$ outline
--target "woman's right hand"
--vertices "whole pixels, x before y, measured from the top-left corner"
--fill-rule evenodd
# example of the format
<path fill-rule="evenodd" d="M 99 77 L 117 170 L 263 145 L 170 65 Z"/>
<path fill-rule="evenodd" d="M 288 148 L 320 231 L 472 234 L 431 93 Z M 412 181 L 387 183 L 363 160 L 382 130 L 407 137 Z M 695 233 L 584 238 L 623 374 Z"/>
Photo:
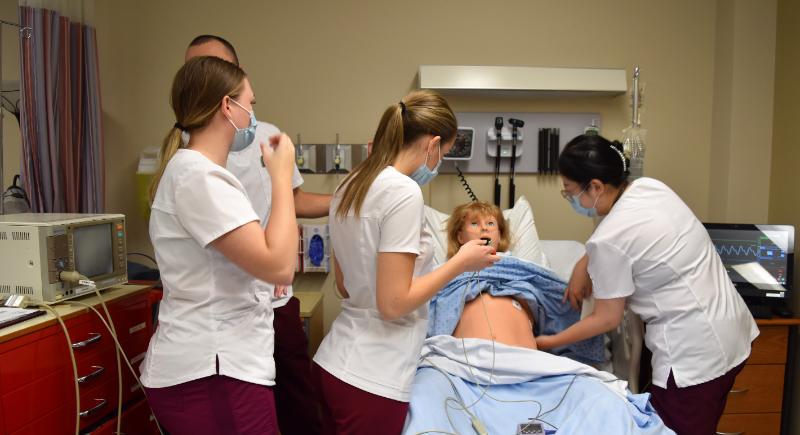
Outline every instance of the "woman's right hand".
<path fill-rule="evenodd" d="M 266 168 L 271 178 L 276 178 L 291 177 L 294 168 L 295 148 L 290 138 L 284 133 L 274 135 L 269 138 L 269 144 L 261 143 L 262 157 Z"/>
<path fill-rule="evenodd" d="M 495 262 L 499 261 L 500 257 L 496 255 L 496 251 L 494 247 L 490 246 L 486 246 L 482 239 L 469 241 L 462 246 L 453 258 L 460 262 L 465 272 L 472 271 L 479 271 L 494 264 Z"/>
<path fill-rule="evenodd" d="M 577 311 L 581 311 L 582 300 L 587 297 L 591 296 L 592 292 L 592 282 L 588 272 L 588 256 L 584 255 L 575 265 L 561 302 L 565 302 L 568 300 L 572 307 Z"/>

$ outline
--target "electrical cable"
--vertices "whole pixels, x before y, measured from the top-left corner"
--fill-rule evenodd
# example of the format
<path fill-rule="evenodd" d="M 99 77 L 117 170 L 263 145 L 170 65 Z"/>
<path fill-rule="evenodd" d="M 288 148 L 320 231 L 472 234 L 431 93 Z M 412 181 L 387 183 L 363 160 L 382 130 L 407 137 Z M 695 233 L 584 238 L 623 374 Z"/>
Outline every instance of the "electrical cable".
<path fill-rule="evenodd" d="M 465 404 L 462 396 L 448 374 L 429 359 L 424 358 L 430 366 L 444 376 L 450 385 L 456 397 L 448 397 L 444 399 L 445 414 L 452 429 L 456 429 L 449 413 L 449 409 L 461 410 L 468 415 L 474 428 L 479 435 L 487 433 L 484 425 L 479 418 L 469 410 L 486 397 L 500 403 L 530 403 L 538 405 L 537 417 L 529 418 L 529 421 L 538 421 L 558 430 L 557 426 L 542 418 L 560 407 L 571 389 L 577 377 L 583 375 L 574 375 L 558 403 L 546 412 L 541 402 L 531 399 L 508 400 L 496 398 L 488 392 L 494 374 L 496 359 L 496 352 L 494 335 L 482 291 L 478 296 L 481 300 L 483 310 L 492 343 L 492 363 L 488 383 L 484 386 L 477 382 L 477 378 L 468 359 L 464 338 L 461 338 L 462 348 L 467 368 L 474 381 L 473 383 L 482 389 L 478 398 L 468 405 Z M 478 276 L 478 272 L 474 272 L 464 289 L 465 298 Z M 449 432 L 438 430 L 427 430 L 414 435 L 419 435 L 429 433 L 442 433 L 449 434 Z M 601 382 L 613 382 L 617 379 Z M 455 402 L 457 406 L 453 406 L 451 402 Z"/>
<path fill-rule="evenodd" d="M 466 180 L 462 172 L 456 162 L 455 167 L 457 175 L 464 189 L 473 202 L 477 202 L 478 199 L 474 192 Z"/>
<path fill-rule="evenodd" d="M 125 361 L 128 368 L 138 385 L 142 385 L 140 380 L 128 357 L 122 347 L 117 336 L 112 332 L 112 337 L 118 351 L 122 356 L 122 359 Z M 65 301 L 65 303 L 77 305 L 85 307 L 93 311 L 100 319 L 107 329 L 111 332 L 112 328 L 96 308 L 86 303 L 75 301 Z M 160 434 L 165 435 L 160 425 L 154 415 L 153 417 Z M 149 407 L 149 402 L 146 390 L 142 386 L 142 390 Z M 101 303 L 104 303 L 101 298 Z"/>
<path fill-rule="evenodd" d="M 121 347 L 116 350 L 115 354 L 117 363 L 118 383 L 118 397 L 117 422 L 116 433 L 121 435 L 122 408 L 123 390 L 122 369 L 120 357 L 121 355 Z M 109 322 L 105 327 L 110 327 L 109 331 L 116 342 L 118 339 L 112 317 L 102 296 L 93 281 L 87 279 L 79 281 L 81 284 L 88 285 L 93 289 L 99 300 L 106 316 Z M 92 307 L 88 307 L 91 309 L 102 319 L 99 312 L 98 312 Z"/>
<path fill-rule="evenodd" d="M 136 255 L 144 257 L 151 261 L 151 262 L 158 267 L 158 264 L 156 260 L 152 257 L 146 254 L 138 252 L 130 252 L 126 255 L 129 256 Z"/>
<path fill-rule="evenodd" d="M 90 286 L 94 291 L 108 319 L 108 323 L 106 320 L 95 307 L 85 303 L 77 301 L 63 301 L 67 304 L 81 306 L 89 309 L 95 313 L 99 318 L 111 335 L 116 346 L 116 351 L 118 374 L 118 399 L 117 422 L 117 434 L 121 434 L 122 408 L 122 373 L 120 356 L 124 359 L 134 378 L 137 384 L 141 386 L 141 383 L 135 370 L 132 366 L 120 343 L 114 327 L 112 318 L 106 304 L 95 283 L 78 272 L 79 271 L 63 271 L 59 272 L 59 280 L 74 284 L 77 283 L 83 285 Z M 163 431 L 155 416 L 154 420 L 159 431 L 163 435 Z M 147 400 L 147 394 L 142 385 L 142 392 Z M 77 367 L 75 370 L 77 388 Z"/>

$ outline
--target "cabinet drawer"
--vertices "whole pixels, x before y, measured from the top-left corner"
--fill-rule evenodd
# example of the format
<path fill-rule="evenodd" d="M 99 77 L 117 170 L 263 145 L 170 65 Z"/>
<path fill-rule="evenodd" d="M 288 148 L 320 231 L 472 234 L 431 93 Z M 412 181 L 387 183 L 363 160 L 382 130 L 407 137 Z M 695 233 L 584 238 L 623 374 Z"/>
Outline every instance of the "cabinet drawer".
<path fill-rule="evenodd" d="M 722 416 L 717 428 L 717 434 L 736 435 L 780 435 L 780 427 L 781 415 L 778 413 L 764 413 L 762 414 L 726 414 Z"/>
<path fill-rule="evenodd" d="M 37 417 L 37 419 L 29 424 L 13 432 L 7 431 L 11 435 L 39 435 L 43 434 L 54 435 L 74 435 L 75 410 L 74 407 L 62 406 L 55 411 Z"/>
<path fill-rule="evenodd" d="M 5 429 L 9 434 L 32 425 L 38 427 L 34 423 L 48 415 L 53 418 L 52 413 L 58 409 L 66 407 L 70 408 L 69 415 L 73 416 L 70 421 L 74 423 L 74 384 L 72 380 L 72 369 L 70 364 L 69 370 L 64 369 L 42 377 L 13 392 L 5 393 L 0 400 L 0 404 L 4 411 Z M 62 420 L 61 425 L 71 426 Z M 33 432 L 29 433 L 48 433 L 48 432 Z M 6 412 L 13 409 L 15 412 Z"/>
<path fill-rule="evenodd" d="M 47 329 L 47 333 L 41 334 L 41 338 L 12 349 L 0 354 L 0 393 L 6 394 L 37 381 L 58 371 L 66 369 L 69 364 L 69 356 L 66 341 L 62 331 L 58 325 Z"/>
<path fill-rule="evenodd" d="M 753 343 L 751 354 L 746 364 L 785 364 L 788 344 L 788 326 L 759 326 L 760 334 Z"/>
<path fill-rule="evenodd" d="M 728 396 L 727 404 L 724 412 L 728 414 L 735 413 L 767 413 L 771 412 L 780 413 L 782 404 L 785 365 L 772 364 L 768 365 L 753 365 L 747 364 L 737 377 L 731 392 Z"/>
<path fill-rule="evenodd" d="M 146 401 L 142 400 L 123 412 L 123 415 L 121 427 L 122 433 L 126 434 L 145 435 L 157 435 L 159 432 Z M 116 428 L 116 419 L 112 419 L 86 435 L 114 435 Z"/>
<path fill-rule="evenodd" d="M 126 365 L 123 370 L 123 399 L 125 403 L 133 399 L 143 396 L 141 386 L 133 376 L 129 368 Z M 140 367 L 141 362 L 144 358 L 144 352 L 140 354 L 131 356 L 131 364 L 136 371 L 137 377 L 141 376 Z"/>

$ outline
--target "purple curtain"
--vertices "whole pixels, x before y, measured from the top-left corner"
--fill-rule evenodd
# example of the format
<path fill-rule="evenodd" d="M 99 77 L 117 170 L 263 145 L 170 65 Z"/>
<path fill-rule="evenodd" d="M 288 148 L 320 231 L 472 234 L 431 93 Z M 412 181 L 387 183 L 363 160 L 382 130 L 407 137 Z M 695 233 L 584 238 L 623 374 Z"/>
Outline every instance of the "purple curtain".
<path fill-rule="evenodd" d="M 22 39 L 20 58 L 20 119 L 22 142 L 22 177 L 34 212 L 98 213 L 104 211 L 104 173 L 100 91 L 95 28 L 74 22 L 52 10 L 20 6 L 20 25 L 33 28 L 31 38 Z"/>

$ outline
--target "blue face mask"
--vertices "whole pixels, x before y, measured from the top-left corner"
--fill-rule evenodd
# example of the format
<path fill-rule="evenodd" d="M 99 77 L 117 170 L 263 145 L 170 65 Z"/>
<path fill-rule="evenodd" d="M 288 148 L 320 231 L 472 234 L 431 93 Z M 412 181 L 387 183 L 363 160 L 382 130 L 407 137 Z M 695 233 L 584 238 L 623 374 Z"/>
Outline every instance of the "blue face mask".
<path fill-rule="evenodd" d="M 580 196 L 586 191 L 585 187 L 578 195 L 570 196 L 569 201 L 573 209 L 579 214 L 592 218 L 597 216 L 596 204 L 599 196 L 595 199 L 594 205 L 590 208 L 583 207 L 580 203 Z"/>
<path fill-rule="evenodd" d="M 429 169 L 427 165 L 429 154 L 426 155 L 426 159 L 425 163 L 418 168 L 410 177 L 421 186 L 422 186 L 428 183 L 435 177 L 438 175 L 438 169 L 441 164 L 441 145 L 439 145 L 439 158 L 438 162 L 433 170 Z"/>
<path fill-rule="evenodd" d="M 230 100 L 241 108 L 249 113 L 250 117 L 250 123 L 246 128 L 239 129 L 229 117 L 229 122 L 234 126 L 235 132 L 233 142 L 229 151 L 236 152 L 246 149 L 252 142 L 255 138 L 256 127 L 257 123 L 256 118 L 253 111 L 249 111 L 236 101 L 232 99 Z"/>

